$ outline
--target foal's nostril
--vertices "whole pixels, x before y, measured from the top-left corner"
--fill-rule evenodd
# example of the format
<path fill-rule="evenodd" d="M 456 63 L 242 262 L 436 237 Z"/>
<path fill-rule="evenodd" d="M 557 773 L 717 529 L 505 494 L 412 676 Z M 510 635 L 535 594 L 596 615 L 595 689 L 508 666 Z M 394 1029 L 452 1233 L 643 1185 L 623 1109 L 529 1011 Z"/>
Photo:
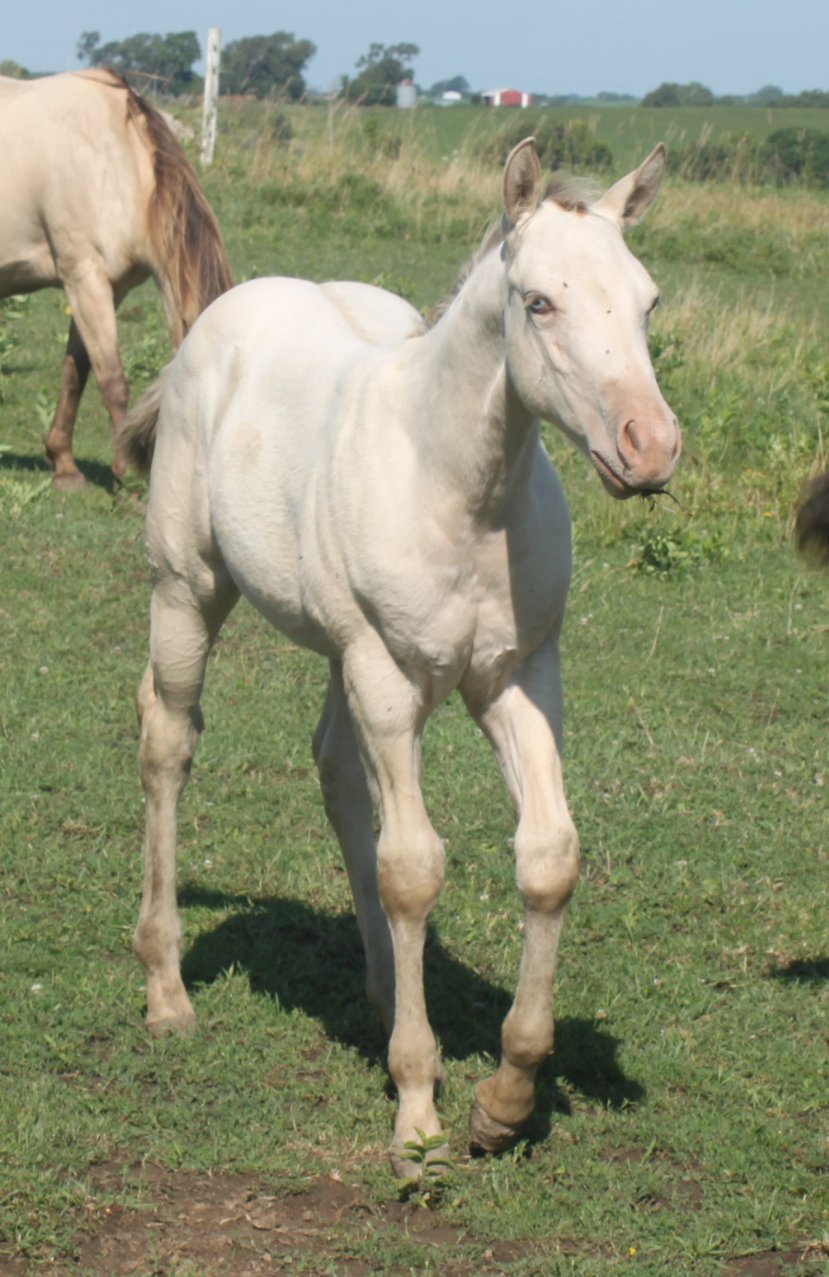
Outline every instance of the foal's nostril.
<path fill-rule="evenodd" d="M 642 446 L 639 432 L 635 420 L 629 419 L 621 428 L 619 434 L 618 450 L 623 461 L 629 465 L 633 463 L 635 459 L 642 451 Z"/>

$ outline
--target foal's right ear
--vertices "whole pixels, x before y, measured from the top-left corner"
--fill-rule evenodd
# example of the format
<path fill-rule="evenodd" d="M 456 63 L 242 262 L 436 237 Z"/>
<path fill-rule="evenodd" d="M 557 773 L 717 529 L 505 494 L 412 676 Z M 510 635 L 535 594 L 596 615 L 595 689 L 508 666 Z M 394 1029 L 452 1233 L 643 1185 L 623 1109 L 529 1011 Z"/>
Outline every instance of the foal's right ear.
<path fill-rule="evenodd" d="M 515 146 L 508 156 L 505 167 L 503 183 L 504 208 L 513 226 L 523 217 L 535 211 L 541 200 L 541 189 L 542 169 L 536 150 L 535 137 L 528 137 Z"/>

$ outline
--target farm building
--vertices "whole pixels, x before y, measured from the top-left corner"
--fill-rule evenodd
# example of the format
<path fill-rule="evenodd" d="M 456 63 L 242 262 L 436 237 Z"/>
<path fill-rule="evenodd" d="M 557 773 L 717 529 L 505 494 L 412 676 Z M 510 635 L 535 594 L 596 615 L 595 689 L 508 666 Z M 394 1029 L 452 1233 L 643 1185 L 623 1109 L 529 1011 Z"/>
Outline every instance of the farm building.
<path fill-rule="evenodd" d="M 417 90 L 413 81 L 409 80 L 403 80 L 396 85 L 396 104 L 399 109 L 415 109 L 417 101 Z"/>
<path fill-rule="evenodd" d="M 509 106 L 526 108 L 532 105 L 532 95 L 526 92 L 508 88 L 492 90 L 481 94 L 484 104 L 494 106 Z"/>

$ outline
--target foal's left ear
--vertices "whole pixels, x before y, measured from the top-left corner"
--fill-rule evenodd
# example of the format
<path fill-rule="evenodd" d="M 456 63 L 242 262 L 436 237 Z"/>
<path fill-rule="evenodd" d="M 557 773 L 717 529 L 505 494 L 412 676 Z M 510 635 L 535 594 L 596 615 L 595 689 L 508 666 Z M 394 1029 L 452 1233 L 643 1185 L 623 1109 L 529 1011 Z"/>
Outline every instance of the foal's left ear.
<path fill-rule="evenodd" d="M 503 183 L 504 208 L 513 226 L 522 217 L 534 212 L 541 200 L 541 189 L 542 169 L 536 150 L 535 137 L 528 137 L 513 148 L 506 161 Z"/>
<path fill-rule="evenodd" d="M 623 231 L 641 221 L 655 200 L 663 177 L 666 165 L 666 149 L 661 141 L 637 169 L 614 184 L 594 206 L 595 210 L 601 212 L 615 220 Z"/>

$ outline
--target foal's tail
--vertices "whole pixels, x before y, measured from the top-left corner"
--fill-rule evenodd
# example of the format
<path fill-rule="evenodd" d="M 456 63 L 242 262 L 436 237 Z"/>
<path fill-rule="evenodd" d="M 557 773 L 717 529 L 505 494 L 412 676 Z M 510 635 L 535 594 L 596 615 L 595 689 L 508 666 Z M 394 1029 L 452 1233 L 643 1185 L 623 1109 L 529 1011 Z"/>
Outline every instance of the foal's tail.
<path fill-rule="evenodd" d="M 829 470 L 811 480 L 797 512 L 795 526 L 795 537 L 798 548 L 801 552 L 810 554 L 823 565 L 829 565 Z"/>
<path fill-rule="evenodd" d="M 172 364 L 168 364 L 162 371 L 157 379 L 145 392 L 139 401 L 129 412 L 119 428 L 119 447 L 128 465 L 141 475 L 149 473 L 152 462 L 162 397 Z"/>
<path fill-rule="evenodd" d="M 213 300 L 232 286 L 231 272 L 216 219 L 206 199 L 194 170 L 161 113 L 126 84 L 128 119 L 142 127 L 153 158 L 155 182 L 148 210 L 148 232 L 154 260 L 153 265 L 164 299 L 174 343 L 177 347 L 198 316 Z"/>

